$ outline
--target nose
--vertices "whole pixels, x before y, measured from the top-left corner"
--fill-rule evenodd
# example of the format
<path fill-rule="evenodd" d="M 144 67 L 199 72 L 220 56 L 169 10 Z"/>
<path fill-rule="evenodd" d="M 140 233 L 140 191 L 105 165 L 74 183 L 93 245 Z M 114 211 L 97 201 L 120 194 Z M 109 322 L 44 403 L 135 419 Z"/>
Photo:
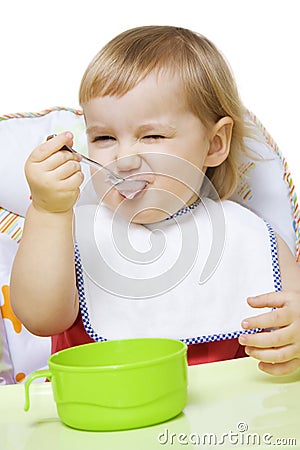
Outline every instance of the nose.
<path fill-rule="evenodd" d="M 136 170 L 140 168 L 142 160 L 138 153 L 128 150 L 126 152 L 124 151 L 118 153 L 116 161 L 116 165 L 119 172 L 122 172 Z"/>

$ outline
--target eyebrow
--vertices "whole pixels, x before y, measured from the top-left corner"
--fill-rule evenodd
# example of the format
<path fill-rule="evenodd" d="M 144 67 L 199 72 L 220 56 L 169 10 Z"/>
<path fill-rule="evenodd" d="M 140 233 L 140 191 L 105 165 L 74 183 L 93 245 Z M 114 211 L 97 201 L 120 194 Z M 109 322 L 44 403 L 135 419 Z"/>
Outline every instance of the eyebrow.
<path fill-rule="evenodd" d="M 166 123 L 154 122 L 149 123 L 143 124 L 137 129 L 141 132 L 148 132 L 156 129 L 168 132 L 175 133 L 176 129 L 172 126 Z"/>
<path fill-rule="evenodd" d="M 89 127 L 86 129 L 86 133 L 87 135 L 100 133 L 104 131 L 102 130 L 106 128 L 105 126 L 100 127 L 102 126 L 91 126 L 93 127 Z"/>
<path fill-rule="evenodd" d="M 142 132 L 147 132 L 152 131 L 156 129 L 171 133 L 175 133 L 176 132 L 176 128 L 171 125 L 164 123 L 156 122 L 153 122 L 149 123 L 143 124 L 138 127 L 138 131 L 144 133 Z M 110 127 L 104 125 L 102 126 L 92 126 L 87 128 L 86 130 L 86 134 L 89 135 L 97 134 L 98 133 L 109 132 Z"/>

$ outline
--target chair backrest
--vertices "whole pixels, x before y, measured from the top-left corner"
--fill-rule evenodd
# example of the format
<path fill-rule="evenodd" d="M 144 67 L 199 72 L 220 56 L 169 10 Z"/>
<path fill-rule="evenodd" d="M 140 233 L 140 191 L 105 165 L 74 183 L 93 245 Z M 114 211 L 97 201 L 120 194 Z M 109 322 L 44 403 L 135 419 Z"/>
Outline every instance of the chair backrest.
<path fill-rule="evenodd" d="M 50 351 L 51 343 L 49 338 L 40 337 L 32 335 L 17 318 L 13 312 L 10 303 L 10 292 L 9 288 L 11 268 L 17 249 L 19 240 L 21 236 L 24 220 L 23 218 L 0 208 L 0 285 L 1 289 L 0 300 L 0 347 L 2 347 L 2 369 L 0 369 L 0 384 L 22 382 L 29 373 L 46 366 Z"/>
<path fill-rule="evenodd" d="M 231 199 L 248 208 L 267 221 L 282 238 L 286 241 L 295 257 L 296 261 L 300 264 L 300 213 L 296 191 L 287 162 L 279 148 L 274 140 L 263 125 L 253 113 L 248 112 L 248 119 L 255 131 L 255 138 L 245 140 L 247 145 L 254 157 L 244 157 L 239 167 L 241 176 L 240 183 Z"/>

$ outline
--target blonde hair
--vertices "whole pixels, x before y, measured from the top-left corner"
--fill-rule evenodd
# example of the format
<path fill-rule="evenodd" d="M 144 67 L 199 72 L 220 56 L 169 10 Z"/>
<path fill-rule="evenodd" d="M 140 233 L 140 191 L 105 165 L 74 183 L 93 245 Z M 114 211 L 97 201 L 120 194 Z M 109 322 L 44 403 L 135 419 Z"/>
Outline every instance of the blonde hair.
<path fill-rule="evenodd" d="M 235 81 L 228 64 L 215 45 L 202 35 L 186 29 L 170 26 L 144 26 L 128 30 L 120 34 L 106 44 L 90 63 L 82 78 L 79 95 L 79 99 L 81 106 L 98 96 L 123 96 L 154 70 L 158 72 L 166 70 L 177 74 L 181 80 L 188 106 L 192 111 L 207 127 L 211 124 L 226 116 L 230 116 L 234 122 L 230 151 L 226 160 L 219 166 L 207 169 L 206 174 L 222 199 L 229 197 L 235 189 L 239 178 L 238 169 L 238 159 L 240 154 L 245 152 L 244 138 L 247 134 L 247 127 L 244 120 L 245 109 L 240 100 Z"/>

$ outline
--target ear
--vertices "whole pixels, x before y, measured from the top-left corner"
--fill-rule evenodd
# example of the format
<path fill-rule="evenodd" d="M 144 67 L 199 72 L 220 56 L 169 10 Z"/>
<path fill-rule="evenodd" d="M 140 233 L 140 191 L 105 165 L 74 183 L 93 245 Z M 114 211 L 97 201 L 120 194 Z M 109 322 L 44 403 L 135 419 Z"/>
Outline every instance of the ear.
<path fill-rule="evenodd" d="M 233 127 L 234 123 L 232 118 L 228 116 L 222 118 L 213 126 L 210 141 L 209 150 L 206 157 L 204 164 L 207 167 L 214 167 L 218 166 L 226 159 L 229 154 Z"/>

